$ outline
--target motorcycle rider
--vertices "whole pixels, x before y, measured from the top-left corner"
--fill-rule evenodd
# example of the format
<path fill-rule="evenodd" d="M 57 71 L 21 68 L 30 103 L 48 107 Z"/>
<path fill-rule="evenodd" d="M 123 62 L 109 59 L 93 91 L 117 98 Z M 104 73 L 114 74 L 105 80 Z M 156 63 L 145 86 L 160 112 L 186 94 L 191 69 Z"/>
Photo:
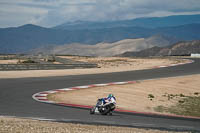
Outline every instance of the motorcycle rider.
<path fill-rule="evenodd" d="M 113 112 L 114 111 L 116 104 L 116 99 L 114 95 L 113 94 L 109 94 L 107 98 L 104 98 L 105 103 L 103 104 L 110 104 L 111 110 L 111 112 L 108 114 L 112 115 L 112 110 Z"/>
<path fill-rule="evenodd" d="M 90 114 L 94 114 L 95 112 L 97 113 L 101 113 L 99 114 L 105 115 L 107 114 L 112 115 L 112 110 L 113 112 L 116 106 L 116 99 L 114 95 L 113 94 L 109 94 L 108 97 L 104 98 L 101 98 L 97 100 L 97 103 L 95 107 L 94 105 L 94 107 L 90 109 Z"/>
<path fill-rule="evenodd" d="M 104 98 L 106 103 L 111 103 L 116 104 L 116 99 L 113 94 L 109 94 L 107 98 Z"/>

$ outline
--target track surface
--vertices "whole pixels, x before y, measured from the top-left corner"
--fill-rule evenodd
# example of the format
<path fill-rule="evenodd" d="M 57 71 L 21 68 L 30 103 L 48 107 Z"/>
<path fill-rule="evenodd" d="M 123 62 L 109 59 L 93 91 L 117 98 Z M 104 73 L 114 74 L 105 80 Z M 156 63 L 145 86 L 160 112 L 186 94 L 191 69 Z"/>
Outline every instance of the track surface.
<path fill-rule="evenodd" d="M 33 78 L 11 79 L 0 79 L 0 115 L 10 116 L 27 117 L 32 117 L 48 119 L 56 119 L 56 121 L 67 122 L 75 122 L 97 124 L 117 125 L 126 126 L 146 128 L 151 128 L 171 130 L 186 131 L 195 131 L 200 132 L 200 120 L 192 119 L 176 118 L 134 114 L 114 113 L 114 116 L 89 115 L 89 111 L 84 109 L 74 108 L 69 107 L 55 106 L 48 104 L 40 103 L 32 99 L 32 95 L 38 92 L 69 87 L 84 85 L 104 83 L 125 81 L 136 80 L 141 80 L 157 78 L 170 77 L 187 75 L 196 74 L 200 74 L 200 59 L 194 59 L 195 63 L 171 67 L 148 70 L 133 71 L 113 73 L 101 74 L 84 75 L 76 76 L 52 77 L 44 78 Z"/>

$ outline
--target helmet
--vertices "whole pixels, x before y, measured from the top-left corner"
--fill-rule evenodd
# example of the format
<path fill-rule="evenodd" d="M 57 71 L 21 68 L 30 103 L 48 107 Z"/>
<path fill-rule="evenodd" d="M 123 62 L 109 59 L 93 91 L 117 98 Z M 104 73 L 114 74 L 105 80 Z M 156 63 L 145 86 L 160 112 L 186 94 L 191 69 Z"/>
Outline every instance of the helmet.
<path fill-rule="evenodd" d="M 115 96 L 113 94 L 109 94 L 108 96 L 109 98 Z"/>

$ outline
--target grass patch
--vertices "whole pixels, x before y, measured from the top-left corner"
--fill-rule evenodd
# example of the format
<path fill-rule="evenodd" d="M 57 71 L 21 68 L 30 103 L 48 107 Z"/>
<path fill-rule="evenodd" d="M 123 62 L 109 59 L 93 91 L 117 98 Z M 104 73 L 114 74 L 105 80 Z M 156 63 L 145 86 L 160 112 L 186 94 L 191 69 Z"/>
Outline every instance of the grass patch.
<path fill-rule="evenodd" d="M 185 98 L 184 97 L 181 101 L 180 99 L 177 104 L 173 106 L 166 108 L 168 107 L 161 106 L 155 107 L 154 110 L 158 112 L 167 112 L 178 115 L 192 116 L 196 116 L 200 117 L 200 95 L 199 97 L 195 97 L 189 96 Z"/>
<path fill-rule="evenodd" d="M 168 110 L 171 114 L 172 113 L 179 115 L 194 116 L 200 116 L 200 97 L 188 97 L 186 98 L 185 98 L 175 106 L 170 107 Z"/>
<path fill-rule="evenodd" d="M 165 93 L 165 94 L 161 96 L 166 97 L 167 97 L 169 101 L 170 100 L 176 98 L 180 96 L 181 98 L 183 95 L 184 94 L 177 95 L 179 94 L 171 94 Z"/>
<path fill-rule="evenodd" d="M 152 94 L 149 94 L 148 97 L 151 101 L 156 97 Z"/>
<path fill-rule="evenodd" d="M 180 94 L 180 97 L 185 97 L 185 95 L 184 94 Z"/>
<path fill-rule="evenodd" d="M 57 60 L 53 59 L 47 59 L 47 62 L 55 62 Z"/>
<path fill-rule="evenodd" d="M 160 113 L 166 112 L 167 108 L 161 105 L 156 107 L 153 109 L 157 112 L 162 112 Z"/>
<path fill-rule="evenodd" d="M 29 63 L 38 63 L 30 59 L 27 60 L 20 62 L 25 64 Z"/>
<path fill-rule="evenodd" d="M 0 122 L 1 124 L 5 122 L 3 121 L 2 119 Z"/>

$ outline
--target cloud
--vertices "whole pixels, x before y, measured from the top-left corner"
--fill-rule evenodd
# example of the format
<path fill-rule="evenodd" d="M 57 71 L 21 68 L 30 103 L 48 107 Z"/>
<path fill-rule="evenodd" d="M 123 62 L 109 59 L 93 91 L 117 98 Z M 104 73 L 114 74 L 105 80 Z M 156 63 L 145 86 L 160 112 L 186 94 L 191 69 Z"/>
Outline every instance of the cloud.
<path fill-rule="evenodd" d="M 160 0 L 19 0 L 21 1 L 15 0 L 1 0 L 0 5 L 0 17 L 4 19 L 0 23 L 0 27 L 6 26 L 6 23 L 10 25 L 16 25 L 20 24 L 21 25 L 27 23 L 31 23 L 49 27 L 53 26 L 69 21 L 83 20 L 88 21 L 105 21 L 118 20 L 131 19 L 141 17 L 156 17 L 172 15 L 185 14 L 200 14 L 200 0 L 164 0 L 166 1 Z"/>
<path fill-rule="evenodd" d="M 45 16 L 48 12 L 49 11 L 44 8 L 40 8 L 36 6 L 30 6 L 32 7 L 21 5 L 23 1 L 23 0 L 19 3 L 15 3 L 15 1 L 9 0 L 8 2 L 4 2 L 3 0 L 0 3 L 0 16 L 1 20 L 0 23 L 0 27 L 10 27 L 17 26 L 25 24 L 30 23 L 31 19 L 32 21 L 34 17 L 39 16 Z M 22 4 L 27 4 L 30 2 L 25 1 L 27 2 Z"/>

